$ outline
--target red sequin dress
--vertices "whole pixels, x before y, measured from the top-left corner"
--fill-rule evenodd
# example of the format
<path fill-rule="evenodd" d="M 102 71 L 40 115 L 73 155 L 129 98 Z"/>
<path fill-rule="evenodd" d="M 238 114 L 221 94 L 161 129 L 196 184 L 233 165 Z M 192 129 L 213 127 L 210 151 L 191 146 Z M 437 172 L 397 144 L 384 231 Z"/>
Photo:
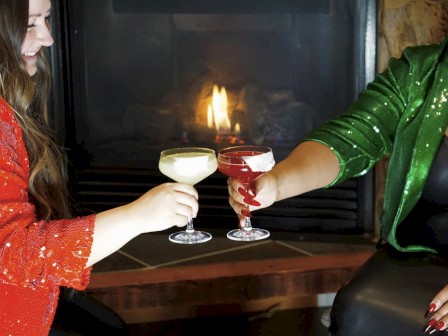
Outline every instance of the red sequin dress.
<path fill-rule="evenodd" d="M 90 278 L 91 268 L 84 268 L 91 249 L 94 219 L 94 215 L 70 220 L 56 220 L 49 222 L 37 221 L 34 207 L 29 201 L 27 188 L 29 176 L 28 154 L 23 140 L 21 127 L 15 119 L 14 114 L 10 106 L 0 96 L 0 335 L 22 336 L 29 335 L 35 336 L 48 335 L 57 304 L 59 293 L 59 286 L 66 286 L 81 290 L 86 288 Z"/>

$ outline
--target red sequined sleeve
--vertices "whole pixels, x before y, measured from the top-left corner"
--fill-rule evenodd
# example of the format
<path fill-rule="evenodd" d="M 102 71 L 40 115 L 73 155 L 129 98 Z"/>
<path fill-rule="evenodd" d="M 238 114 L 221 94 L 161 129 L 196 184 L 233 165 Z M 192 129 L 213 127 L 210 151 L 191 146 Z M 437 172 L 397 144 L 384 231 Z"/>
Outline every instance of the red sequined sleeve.
<path fill-rule="evenodd" d="M 88 284 L 91 268 L 85 267 L 91 249 L 94 219 L 94 215 L 70 220 L 58 220 L 47 222 L 36 220 L 34 207 L 29 201 L 27 187 L 29 176 L 28 154 L 24 144 L 21 129 L 14 117 L 11 109 L 0 96 L 0 281 L 8 283 L 31 287 L 60 285 L 83 290 Z"/>

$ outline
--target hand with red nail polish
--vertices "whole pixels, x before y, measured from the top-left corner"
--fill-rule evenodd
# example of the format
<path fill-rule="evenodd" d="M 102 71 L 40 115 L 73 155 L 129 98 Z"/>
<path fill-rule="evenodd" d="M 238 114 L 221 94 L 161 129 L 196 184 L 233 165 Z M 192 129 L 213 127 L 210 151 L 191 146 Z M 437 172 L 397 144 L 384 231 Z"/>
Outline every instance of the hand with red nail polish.
<path fill-rule="evenodd" d="M 262 175 L 251 184 L 248 192 L 244 187 L 242 183 L 236 179 L 230 178 L 228 179 L 229 201 L 230 204 L 237 214 L 239 214 L 240 223 L 243 224 L 245 215 L 243 213 L 247 214 L 247 208 L 249 205 L 249 211 L 252 211 L 267 207 L 271 205 L 276 201 L 277 191 L 277 187 L 276 180 L 270 176 L 269 172 Z"/>
<path fill-rule="evenodd" d="M 445 323 L 442 321 L 436 321 L 436 319 L 431 319 L 426 328 L 424 331 L 424 332 L 428 334 L 432 334 L 437 331 L 442 331 L 443 327 L 444 329 Z"/>
<path fill-rule="evenodd" d="M 430 321 L 428 323 L 426 327 L 425 332 L 431 334 L 437 331 L 448 331 L 448 285 L 444 285 L 446 286 L 440 290 L 430 303 L 425 313 L 425 317 L 430 317 Z"/>

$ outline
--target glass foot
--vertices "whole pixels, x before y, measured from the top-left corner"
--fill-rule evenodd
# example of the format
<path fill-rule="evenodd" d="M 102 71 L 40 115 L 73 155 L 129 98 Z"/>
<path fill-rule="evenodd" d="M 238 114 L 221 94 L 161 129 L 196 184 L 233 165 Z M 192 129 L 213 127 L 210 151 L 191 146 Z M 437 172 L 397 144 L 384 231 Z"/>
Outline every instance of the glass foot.
<path fill-rule="evenodd" d="M 228 232 L 227 237 L 228 238 L 232 240 L 239 241 L 251 241 L 264 239 L 270 236 L 270 232 L 266 230 L 257 228 L 253 228 L 249 230 L 239 229 L 232 230 Z"/>
<path fill-rule="evenodd" d="M 172 242 L 182 244 L 192 244 L 201 243 L 209 241 L 212 237 L 213 236 L 209 233 L 202 231 L 192 231 L 194 232 L 180 231 L 182 232 L 177 232 L 170 235 L 169 236 L 169 240 Z"/>

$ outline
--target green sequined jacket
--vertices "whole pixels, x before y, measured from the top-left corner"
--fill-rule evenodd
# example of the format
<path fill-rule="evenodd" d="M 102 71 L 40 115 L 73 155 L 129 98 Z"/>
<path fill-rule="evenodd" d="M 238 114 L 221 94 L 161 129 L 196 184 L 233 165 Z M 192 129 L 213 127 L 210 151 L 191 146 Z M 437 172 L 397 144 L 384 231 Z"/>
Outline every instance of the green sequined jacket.
<path fill-rule="evenodd" d="M 396 235 L 396 229 L 415 205 L 422 192 L 431 163 L 435 156 L 440 142 L 448 125 L 448 37 L 442 43 L 431 45 L 406 48 L 399 60 L 395 58 L 390 60 L 387 70 L 376 77 L 359 96 L 355 103 L 343 114 L 337 118 L 328 122 L 309 134 L 306 139 L 324 143 L 334 151 L 339 158 L 341 167 L 339 175 L 330 186 L 338 183 L 346 179 L 362 175 L 372 168 L 380 158 L 390 156 L 388 167 L 381 224 L 381 235 L 392 245 L 400 251 L 434 251 L 428 247 L 419 245 L 399 246 Z"/>

